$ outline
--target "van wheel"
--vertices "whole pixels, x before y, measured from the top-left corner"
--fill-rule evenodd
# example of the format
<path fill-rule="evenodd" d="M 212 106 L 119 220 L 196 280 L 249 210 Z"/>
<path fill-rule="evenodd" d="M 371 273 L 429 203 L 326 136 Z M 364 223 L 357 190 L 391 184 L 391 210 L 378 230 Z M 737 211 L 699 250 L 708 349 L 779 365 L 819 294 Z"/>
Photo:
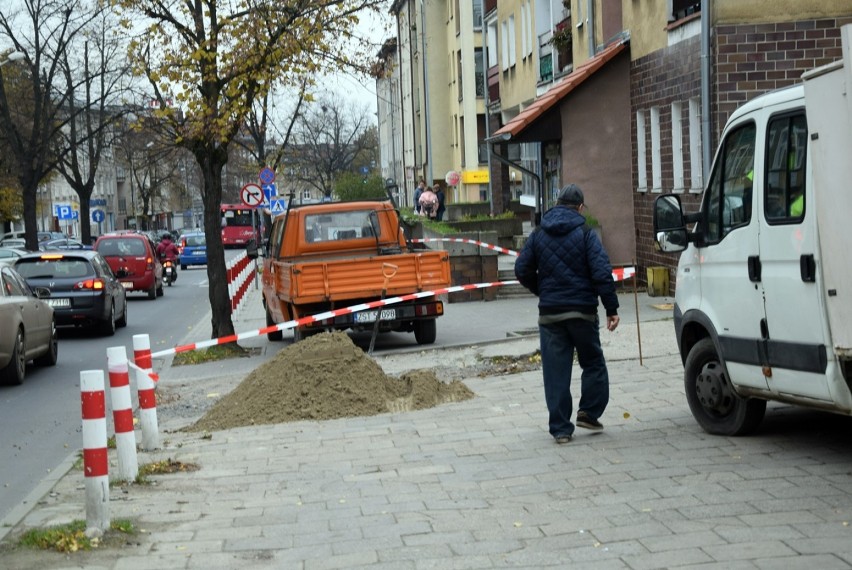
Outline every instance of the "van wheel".
<path fill-rule="evenodd" d="M 283 330 L 277 330 L 275 331 L 267 333 L 267 339 L 270 341 L 279 341 L 283 340 Z M 272 326 L 276 324 L 272 318 L 270 311 L 267 306 L 266 311 L 266 326 Z"/>
<path fill-rule="evenodd" d="M 421 345 L 426 344 L 433 344 L 436 339 L 436 319 L 429 319 L 427 320 L 414 321 L 414 333 L 417 343 Z"/>
<path fill-rule="evenodd" d="M 765 413 L 766 401 L 754 398 L 744 399 L 737 395 L 731 385 L 725 367 L 718 356 L 712 339 L 704 338 L 695 344 L 690 351 L 685 362 L 684 379 L 687 401 L 694 417 L 705 431 L 712 434 L 730 436 L 747 434 L 754 431 L 762 420 Z"/>

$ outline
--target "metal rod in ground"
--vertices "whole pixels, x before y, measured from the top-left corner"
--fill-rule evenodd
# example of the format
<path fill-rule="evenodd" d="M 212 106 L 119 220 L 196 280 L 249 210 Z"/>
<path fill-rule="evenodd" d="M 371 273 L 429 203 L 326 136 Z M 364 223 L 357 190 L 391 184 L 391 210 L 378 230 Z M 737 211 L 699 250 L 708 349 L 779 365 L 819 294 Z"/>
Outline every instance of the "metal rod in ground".
<path fill-rule="evenodd" d="M 158 420 L 157 416 L 155 383 L 150 375 L 152 371 L 152 361 L 149 335 L 145 334 L 133 335 L 134 362 L 138 368 L 134 370 L 138 395 L 140 421 L 142 433 L 142 448 L 147 451 L 159 448 Z"/>
<path fill-rule="evenodd" d="M 110 400 L 112 404 L 117 454 L 118 458 L 118 480 L 134 482 L 138 475 L 138 460 L 136 450 L 136 440 L 134 431 L 132 407 L 127 356 L 125 346 L 107 348 L 108 369 L 110 388 Z"/>
<path fill-rule="evenodd" d="M 102 370 L 88 370 L 80 372 L 82 418 L 83 464 L 86 500 L 86 535 L 91 538 L 102 535 L 110 526 L 107 433 L 105 410 L 105 391 L 104 374 Z"/>
<path fill-rule="evenodd" d="M 637 288 L 637 277 L 636 262 L 634 259 L 633 264 L 634 269 L 633 278 L 633 285 L 634 301 L 636 316 L 636 321 L 639 357 L 640 366 L 643 366 L 641 335 L 639 313 L 640 315 Z"/>

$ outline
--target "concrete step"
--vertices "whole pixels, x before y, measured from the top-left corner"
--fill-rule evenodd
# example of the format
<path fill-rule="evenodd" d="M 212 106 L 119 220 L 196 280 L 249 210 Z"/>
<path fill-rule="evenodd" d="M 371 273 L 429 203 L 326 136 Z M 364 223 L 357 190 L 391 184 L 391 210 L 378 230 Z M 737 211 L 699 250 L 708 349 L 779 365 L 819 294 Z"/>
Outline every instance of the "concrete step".
<path fill-rule="evenodd" d="M 497 289 L 496 297 L 499 299 L 526 297 L 533 297 L 532 293 L 522 286 L 518 284 L 516 285 L 506 285 L 502 286 Z M 513 269 L 498 269 L 498 277 L 500 281 L 511 281 L 516 279 Z"/>

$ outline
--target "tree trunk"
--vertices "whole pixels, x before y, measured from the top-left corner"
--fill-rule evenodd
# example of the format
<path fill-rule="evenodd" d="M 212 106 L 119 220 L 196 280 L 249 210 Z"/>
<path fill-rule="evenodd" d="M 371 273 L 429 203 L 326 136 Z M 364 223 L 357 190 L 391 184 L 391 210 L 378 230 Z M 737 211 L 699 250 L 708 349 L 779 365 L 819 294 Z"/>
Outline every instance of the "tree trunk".
<path fill-rule="evenodd" d="M 38 251 L 37 222 L 37 197 L 38 181 L 31 170 L 25 170 L 19 179 L 21 184 L 22 190 L 23 214 L 26 244 L 26 248 L 33 251 Z"/>
<path fill-rule="evenodd" d="M 211 321 L 212 329 L 212 338 L 219 338 L 235 334 L 231 314 L 231 304 L 229 295 L 224 250 L 221 233 L 222 170 L 227 161 L 227 147 L 220 147 L 214 148 L 200 147 L 192 150 L 201 169 L 203 180 L 202 198 L 204 213 L 203 223 L 206 237 L 207 257 L 208 292 L 212 315 Z"/>

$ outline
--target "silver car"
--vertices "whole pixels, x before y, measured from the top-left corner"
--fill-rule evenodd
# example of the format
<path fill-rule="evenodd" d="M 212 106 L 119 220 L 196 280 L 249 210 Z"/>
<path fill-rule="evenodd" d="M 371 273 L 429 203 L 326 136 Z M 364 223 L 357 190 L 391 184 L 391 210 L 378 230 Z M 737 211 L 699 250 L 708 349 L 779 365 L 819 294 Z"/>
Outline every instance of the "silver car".
<path fill-rule="evenodd" d="M 0 345 L 0 382 L 12 384 L 21 384 L 24 379 L 27 361 L 34 360 L 37 364 L 51 366 L 57 364 L 58 346 L 53 309 L 41 298 L 50 296 L 49 290 L 40 287 L 35 294 L 23 278 L 10 266 L 0 265 Z"/>

